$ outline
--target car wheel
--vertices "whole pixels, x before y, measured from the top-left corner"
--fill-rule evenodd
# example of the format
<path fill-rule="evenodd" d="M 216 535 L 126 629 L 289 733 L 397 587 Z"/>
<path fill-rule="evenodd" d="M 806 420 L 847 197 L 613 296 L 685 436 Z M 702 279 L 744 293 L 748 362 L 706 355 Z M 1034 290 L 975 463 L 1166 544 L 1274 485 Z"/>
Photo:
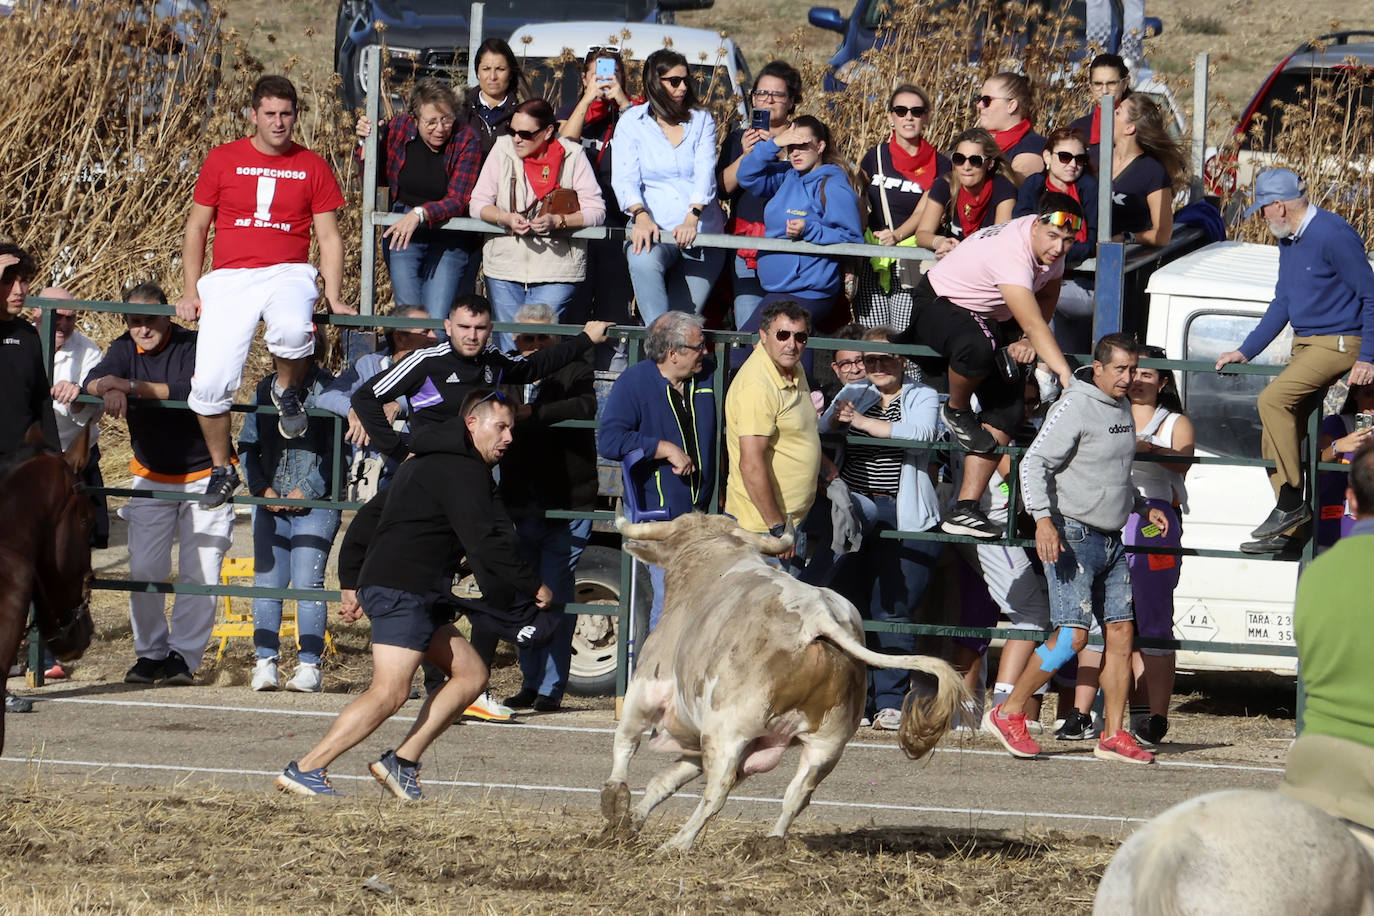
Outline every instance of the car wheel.
<path fill-rule="evenodd" d="M 585 614 L 578 617 L 572 643 L 572 654 L 567 692 L 581 696 L 599 696 L 614 695 L 616 687 L 618 618 L 611 616 Z M 587 548 L 580 559 L 575 579 L 576 602 L 612 606 L 619 605 L 621 586 L 621 552 L 609 547 L 594 545 Z M 647 632 L 652 589 L 645 567 L 640 563 L 635 596 L 637 643 L 641 643 Z"/>

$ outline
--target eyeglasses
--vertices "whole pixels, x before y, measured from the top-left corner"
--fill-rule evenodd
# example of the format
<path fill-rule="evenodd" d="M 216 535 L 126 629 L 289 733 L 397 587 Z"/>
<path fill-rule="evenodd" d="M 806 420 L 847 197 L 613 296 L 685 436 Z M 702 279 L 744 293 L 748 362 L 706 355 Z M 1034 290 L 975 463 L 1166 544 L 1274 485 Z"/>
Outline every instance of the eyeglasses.
<path fill-rule="evenodd" d="M 839 361 L 834 362 L 835 367 L 842 370 L 851 371 L 863 367 L 865 360 L 861 357 Z"/>
<path fill-rule="evenodd" d="M 688 77 L 682 76 L 665 76 L 660 78 L 661 82 L 668 84 L 671 88 L 675 89 L 679 88 L 687 81 Z"/>
<path fill-rule="evenodd" d="M 927 107 L 923 106 L 912 106 L 892 105 L 889 109 L 890 112 L 900 118 L 909 116 L 915 118 L 921 118 L 925 116 L 927 112 Z"/>
<path fill-rule="evenodd" d="M 512 135 L 517 138 L 524 141 L 531 141 L 543 134 L 547 127 L 542 127 L 533 131 L 523 130 L 512 130 Z"/>
<path fill-rule="evenodd" d="M 1104 92 L 1113 91 L 1123 83 L 1124 79 L 1117 79 L 1105 81 L 1091 81 L 1090 85 L 1092 89 Z"/>
<path fill-rule="evenodd" d="M 683 350 L 690 350 L 699 353 L 704 353 L 708 348 L 706 344 L 704 342 L 696 344 L 684 343 L 676 349 Z"/>
<path fill-rule="evenodd" d="M 951 163 L 955 166 L 961 166 L 967 163 L 975 168 L 982 168 L 987 161 L 986 157 L 976 154 L 969 156 L 956 152 L 951 154 L 950 159 Z"/>
<path fill-rule="evenodd" d="M 752 98 L 770 101 L 786 101 L 789 97 L 788 91 L 766 90 L 757 89 L 752 92 Z"/>
<path fill-rule="evenodd" d="M 973 102 L 975 106 L 980 106 L 985 107 L 990 106 L 994 99 L 1006 100 L 1010 100 L 1010 97 L 995 97 L 984 94 L 985 95 L 979 95 L 974 97 Z"/>
<path fill-rule="evenodd" d="M 1086 168 L 1090 161 L 1090 157 L 1087 153 L 1075 154 L 1062 150 L 1055 153 L 1060 163 L 1067 165 L 1071 163 L 1076 163 L 1080 166 Z"/>
<path fill-rule="evenodd" d="M 791 339 L 795 339 L 798 345 L 805 346 L 810 336 L 807 332 L 801 331 L 793 331 L 785 329 L 778 329 L 774 331 L 775 339 L 779 342 L 785 342 Z"/>
<path fill-rule="evenodd" d="M 456 122 L 455 116 L 445 116 L 443 117 L 427 119 L 420 122 L 420 126 L 428 130 L 434 129 L 437 127 L 443 127 L 445 128 L 453 126 Z"/>
<path fill-rule="evenodd" d="M 1039 222 L 1076 233 L 1083 227 L 1083 219 L 1078 215 L 1061 211 L 1055 211 L 1047 214 L 1042 214 L 1039 218 Z"/>

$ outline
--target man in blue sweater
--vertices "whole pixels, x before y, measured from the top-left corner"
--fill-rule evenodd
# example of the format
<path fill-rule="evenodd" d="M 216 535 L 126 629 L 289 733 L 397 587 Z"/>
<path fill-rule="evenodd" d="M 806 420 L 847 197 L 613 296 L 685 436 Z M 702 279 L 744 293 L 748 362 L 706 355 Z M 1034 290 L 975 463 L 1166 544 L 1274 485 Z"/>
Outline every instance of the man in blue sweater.
<path fill-rule="evenodd" d="M 710 369 L 704 366 L 703 318 L 688 312 L 670 311 L 653 321 L 645 341 L 646 359 L 628 368 L 616 381 L 606 401 L 597 436 L 598 453 L 607 460 L 621 461 L 638 449 L 644 457 L 636 467 L 635 482 L 640 506 L 646 510 L 666 509 L 669 519 L 707 507 L 712 495 L 716 446 L 716 403 Z M 664 573 L 660 567 L 650 567 L 654 596 L 650 619 L 651 629 L 661 615 Z"/>
<path fill-rule="evenodd" d="M 1230 363 L 1244 363 L 1258 356 L 1289 323 L 1293 328 L 1292 354 L 1286 369 L 1268 385 L 1257 400 L 1262 427 L 1262 456 L 1276 463 L 1269 476 L 1276 495 L 1276 507 L 1240 549 L 1251 554 L 1279 553 L 1289 546 L 1300 527 L 1311 520 L 1311 505 L 1304 499 L 1299 443 L 1311 412 L 1319 406 L 1328 387 L 1348 371 L 1351 386 L 1374 383 L 1374 275 L 1361 237 L 1344 218 L 1310 204 L 1299 176 L 1286 169 L 1270 169 L 1257 176 L 1254 200 L 1244 216 L 1260 213 L 1279 242 L 1279 271 L 1274 298 L 1262 319 L 1238 349 L 1222 354 L 1216 362 L 1217 372 Z"/>

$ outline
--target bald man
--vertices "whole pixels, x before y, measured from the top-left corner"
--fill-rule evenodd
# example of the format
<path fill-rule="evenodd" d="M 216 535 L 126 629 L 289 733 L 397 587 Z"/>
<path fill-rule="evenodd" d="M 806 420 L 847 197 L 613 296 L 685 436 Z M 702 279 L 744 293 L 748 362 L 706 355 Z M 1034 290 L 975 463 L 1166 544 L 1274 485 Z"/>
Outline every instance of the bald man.
<path fill-rule="evenodd" d="M 56 308 L 53 313 L 55 333 L 51 392 L 61 449 L 68 463 L 88 487 L 104 487 L 99 467 L 100 452 L 98 448 L 99 418 L 103 412 L 102 405 L 76 403 L 82 381 L 104 356 L 101 347 L 76 329 L 77 311 L 71 308 Z M 97 514 L 90 543 L 94 547 L 102 549 L 108 546 L 109 520 L 105 495 L 92 493 L 90 497 Z M 49 286 L 37 295 L 44 299 L 74 300 L 74 296 L 62 286 Z"/>

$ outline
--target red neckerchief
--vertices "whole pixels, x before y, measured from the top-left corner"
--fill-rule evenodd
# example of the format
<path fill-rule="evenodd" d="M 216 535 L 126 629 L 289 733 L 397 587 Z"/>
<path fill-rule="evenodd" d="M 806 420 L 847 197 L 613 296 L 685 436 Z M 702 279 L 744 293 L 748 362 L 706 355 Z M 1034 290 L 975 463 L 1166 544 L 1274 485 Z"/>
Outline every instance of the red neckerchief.
<path fill-rule="evenodd" d="M 1094 107 L 1092 111 L 1090 134 L 1090 144 L 1100 144 L 1101 114 L 1101 105 Z"/>
<path fill-rule="evenodd" d="M 522 160 L 526 176 L 531 186 L 535 200 L 541 199 L 551 191 L 558 187 L 558 179 L 565 153 L 564 148 L 556 136 L 549 141 L 544 152 L 539 155 L 532 155 Z"/>
<path fill-rule="evenodd" d="M 956 200 L 956 212 L 965 240 L 980 229 L 991 199 L 993 179 L 988 177 L 976 196 L 970 194 L 964 186 L 960 183 Z"/>
<path fill-rule="evenodd" d="M 1004 152 L 1008 151 L 1023 139 L 1030 131 L 1032 126 L 1029 119 L 1024 119 L 1015 126 L 1007 130 L 990 132 L 996 141 L 999 148 Z"/>
<path fill-rule="evenodd" d="M 922 137 L 919 141 L 918 150 L 914 155 L 909 153 L 899 145 L 894 132 L 888 145 L 891 160 L 896 171 L 909 180 L 915 183 L 923 189 L 928 189 L 935 176 L 936 162 L 936 149 Z"/>
<path fill-rule="evenodd" d="M 1056 185 L 1050 175 L 1046 172 L 1046 190 L 1066 194 L 1071 197 L 1081 205 L 1082 202 L 1076 184 L 1072 184 L 1062 187 Z M 1087 228 L 1085 220 L 1075 237 L 1075 241 L 1082 242 L 1087 241 Z"/>

